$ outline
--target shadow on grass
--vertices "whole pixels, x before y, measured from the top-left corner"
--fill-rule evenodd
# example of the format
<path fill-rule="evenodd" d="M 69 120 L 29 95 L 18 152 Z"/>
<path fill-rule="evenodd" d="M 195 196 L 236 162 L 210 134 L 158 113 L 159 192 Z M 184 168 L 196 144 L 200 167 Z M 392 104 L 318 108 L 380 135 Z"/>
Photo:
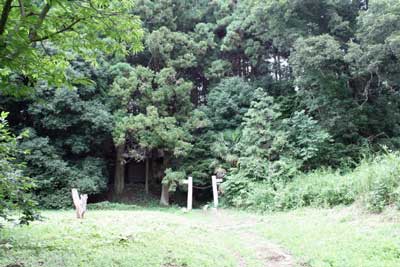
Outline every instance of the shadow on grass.
<path fill-rule="evenodd" d="M 102 202 L 88 204 L 88 210 L 116 210 L 127 211 L 132 210 L 139 211 L 137 210 L 164 211 L 175 211 L 180 209 L 180 207 L 176 205 L 165 206 L 161 206 L 160 204 L 152 202 L 150 202 L 134 204 L 119 202 L 114 202 L 104 201 Z"/>

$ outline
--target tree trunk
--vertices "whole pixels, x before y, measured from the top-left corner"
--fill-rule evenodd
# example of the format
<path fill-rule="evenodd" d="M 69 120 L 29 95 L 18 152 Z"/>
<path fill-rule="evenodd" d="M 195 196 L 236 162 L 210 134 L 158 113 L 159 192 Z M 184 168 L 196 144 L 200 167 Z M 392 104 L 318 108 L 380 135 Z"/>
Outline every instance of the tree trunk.
<path fill-rule="evenodd" d="M 161 194 L 160 203 L 161 205 L 168 206 L 169 204 L 169 185 L 167 184 L 162 184 L 162 190 Z M 167 168 L 169 164 L 169 156 L 166 151 L 164 155 L 164 173 Z"/>
<path fill-rule="evenodd" d="M 125 144 L 121 144 L 116 146 L 116 156 L 115 167 L 114 188 L 115 194 L 119 195 L 123 192 L 124 188 L 125 180 L 125 164 L 123 156 L 123 154 L 125 150 Z"/>
<path fill-rule="evenodd" d="M 0 35 L 1 35 L 5 32 L 6 26 L 7 21 L 10 14 L 11 8 L 12 8 L 12 4 L 13 0 L 6 0 L 6 1 L 3 6 L 2 13 L 0 17 Z"/>
<path fill-rule="evenodd" d="M 160 204 L 164 206 L 169 206 L 169 186 L 164 184 L 162 184 L 162 191 L 161 193 Z"/>
<path fill-rule="evenodd" d="M 51 8 L 51 2 L 50 4 L 49 2 L 45 4 L 40 13 L 38 19 L 37 23 L 31 27 L 28 35 L 31 42 L 34 42 L 38 40 L 35 40 L 37 36 L 37 31 L 41 28 L 46 17 Z"/>

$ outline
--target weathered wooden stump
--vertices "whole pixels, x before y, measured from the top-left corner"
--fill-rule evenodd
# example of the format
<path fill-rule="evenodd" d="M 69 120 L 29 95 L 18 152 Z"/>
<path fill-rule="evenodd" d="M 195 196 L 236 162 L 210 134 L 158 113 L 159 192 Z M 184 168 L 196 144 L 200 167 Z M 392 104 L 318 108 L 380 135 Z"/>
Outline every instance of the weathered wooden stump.
<path fill-rule="evenodd" d="M 76 214 L 78 219 L 83 219 L 84 217 L 85 211 L 86 213 L 87 201 L 88 197 L 87 194 L 79 195 L 78 190 L 74 188 L 74 189 L 70 190 L 72 191 L 72 197 L 74 205 L 76 210 Z"/>

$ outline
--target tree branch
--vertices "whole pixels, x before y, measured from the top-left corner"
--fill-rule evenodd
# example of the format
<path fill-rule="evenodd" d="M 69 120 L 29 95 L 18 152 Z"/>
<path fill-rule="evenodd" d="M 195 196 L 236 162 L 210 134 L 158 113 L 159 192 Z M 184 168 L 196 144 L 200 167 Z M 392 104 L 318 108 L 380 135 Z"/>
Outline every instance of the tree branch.
<path fill-rule="evenodd" d="M 75 25 L 82 20 L 81 18 L 77 18 L 77 19 L 73 21 L 73 22 L 68 25 L 67 25 L 63 28 L 57 31 L 42 37 L 38 38 L 31 39 L 31 42 L 40 42 L 48 39 L 56 35 L 67 31 L 72 30 L 73 26 Z"/>
<path fill-rule="evenodd" d="M 29 38 L 32 42 L 36 37 L 37 33 L 37 31 L 42 25 L 47 15 L 50 10 L 51 6 L 50 3 L 46 3 L 39 15 L 38 21 L 37 22 L 31 29 L 29 34 Z"/>
<path fill-rule="evenodd" d="M 22 17 L 25 17 L 26 15 L 25 8 L 22 0 L 18 0 L 19 4 L 20 12 Z"/>
<path fill-rule="evenodd" d="M 2 12 L 0 19 L 0 35 L 2 35 L 4 33 L 6 25 L 9 15 L 11 8 L 11 7 L 13 0 L 6 0 L 6 2 L 4 4 Z"/>
<path fill-rule="evenodd" d="M 49 56 L 51 56 L 51 55 L 41 40 L 40 42 L 41 46 L 45 53 Z"/>

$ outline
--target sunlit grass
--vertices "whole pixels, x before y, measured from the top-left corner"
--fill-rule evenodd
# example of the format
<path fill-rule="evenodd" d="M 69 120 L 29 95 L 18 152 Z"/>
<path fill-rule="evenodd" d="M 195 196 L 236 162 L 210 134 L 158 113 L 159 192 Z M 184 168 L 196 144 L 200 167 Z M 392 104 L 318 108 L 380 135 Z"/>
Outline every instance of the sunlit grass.
<path fill-rule="evenodd" d="M 251 214 L 241 211 L 221 211 L 218 215 L 211 211 L 196 211 L 185 213 L 176 208 L 166 209 L 157 208 L 145 209 L 140 207 L 124 210 L 119 205 L 117 210 L 90 210 L 84 220 L 77 220 L 73 211 L 43 211 L 44 220 L 35 222 L 28 226 L 18 227 L 8 226 L 0 232 L 0 266 L 11 264 L 21 264 L 16 266 L 131 266 L 139 267 L 168 266 L 211 266 L 240 266 L 241 259 L 246 262 L 246 266 L 266 266 L 256 255 L 255 247 L 261 240 L 270 241 L 291 252 L 300 266 L 323 267 L 400 267 L 400 213 L 392 208 L 380 215 L 363 212 L 354 206 L 345 208 L 325 209 L 306 209 L 262 215 Z M 249 233 L 256 234 L 257 238 L 253 238 Z"/>
<path fill-rule="evenodd" d="M 90 211 L 84 220 L 74 219 L 74 211 L 43 211 L 44 221 L 33 223 L 29 226 L 9 228 L 2 231 L 2 241 L 3 245 L 0 250 L 0 267 L 12 263 L 22 263 L 27 266 L 160 266 L 236 266 L 235 252 L 232 248 L 238 240 L 231 240 L 230 237 L 207 228 L 203 225 L 197 223 L 201 216 L 190 214 L 186 214 L 177 209 L 139 210 L 131 211 L 116 210 L 108 211 Z M 8 246 L 4 245 L 7 241 Z"/>
<path fill-rule="evenodd" d="M 277 242 L 289 249 L 297 258 L 307 266 L 318 267 L 395 267 L 400 266 L 400 214 L 392 208 L 380 215 L 363 212 L 354 206 L 346 208 L 322 209 L 306 209 L 283 213 L 277 213 L 269 215 L 264 225 L 257 228 L 267 238 Z"/>

